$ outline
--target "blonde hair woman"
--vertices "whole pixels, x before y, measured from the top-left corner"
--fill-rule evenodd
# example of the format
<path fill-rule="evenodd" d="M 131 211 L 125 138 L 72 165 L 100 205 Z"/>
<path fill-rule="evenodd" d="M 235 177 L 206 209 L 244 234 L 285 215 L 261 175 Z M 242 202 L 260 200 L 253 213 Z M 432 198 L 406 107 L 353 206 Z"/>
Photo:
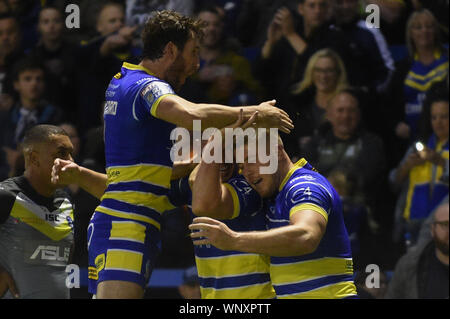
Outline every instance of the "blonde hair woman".
<path fill-rule="evenodd" d="M 440 81 L 444 80 L 448 73 L 448 53 L 442 45 L 440 38 L 438 22 L 432 13 L 426 9 L 422 9 L 411 14 L 407 22 L 406 41 L 409 53 L 406 75 L 403 79 L 404 109 L 404 118 L 397 125 L 395 131 L 398 137 L 412 141 L 417 138 L 417 128 L 418 120 L 422 111 L 422 102 L 427 92 L 434 83 Z"/>
<path fill-rule="evenodd" d="M 326 122 L 325 115 L 326 109 L 329 102 L 335 94 L 347 86 L 347 74 L 342 60 L 336 52 L 327 48 L 318 51 L 311 56 L 307 64 L 303 80 L 293 87 L 292 93 L 291 111 L 291 118 L 293 118 L 295 123 L 295 128 L 292 137 L 295 139 L 291 147 L 293 154 L 300 147 L 308 141 L 310 136 L 314 135 L 322 123 Z"/>

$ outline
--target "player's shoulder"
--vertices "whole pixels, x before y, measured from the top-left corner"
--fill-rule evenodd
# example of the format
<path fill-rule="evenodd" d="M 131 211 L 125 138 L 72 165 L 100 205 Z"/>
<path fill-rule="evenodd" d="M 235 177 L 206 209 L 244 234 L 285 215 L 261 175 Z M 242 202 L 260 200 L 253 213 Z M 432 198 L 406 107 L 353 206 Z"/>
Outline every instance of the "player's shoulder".
<path fill-rule="evenodd" d="M 0 182 L 0 192 L 4 194 L 8 193 L 9 194 L 14 194 L 14 196 L 20 192 L 21 192 L 21 188 L 19 185 L 19 177 L 12 177 Z"/>
<path fill-rule="evenodd" d="M 329 195 L 330 198 L 333 198 L 333 190 L 331 185 L 324 176 L 319 173 L 313 169 L 309 167 L 303 167 L 297 169 L 292 175 L 288 181 L 283 189 L 287 197 L 296 196 L 302 191 L 312 195 L 313 194 L 318 194 Z"/>

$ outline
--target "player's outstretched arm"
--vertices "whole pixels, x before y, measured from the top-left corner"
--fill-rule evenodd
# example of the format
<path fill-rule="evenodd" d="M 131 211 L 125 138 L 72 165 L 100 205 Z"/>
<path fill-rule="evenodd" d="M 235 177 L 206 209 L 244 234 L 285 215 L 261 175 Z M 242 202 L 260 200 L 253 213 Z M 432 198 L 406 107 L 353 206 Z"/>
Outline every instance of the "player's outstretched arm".
<path fill-rule="evenodd" d="M 107 175 L 105 174 L 99 173 L 81 166 L 71 161 L 61 159 L 57 158 L 54 162 L 52 169 L 52 177 L 51 179 L 52 183 L 61 186 L 66 186 L 72 184 L 78 185 L 84 190 L 99 199 L 102 197 L 106 188 L 107 180 Z"/>
<path fill-rule="evenodd" d="M 220 249 L 225 250 L 235 250 L 243 252 L 263 254 L 271 256 L 283 257 L 290 256 L 298 256 L 312 253 L 316 250 L 325 231 L 327 222 L 324 217 L 314 211 L 308 210 L 302 210 L 291 216 L 291 223 L 290 225 L 264 231 L 244 232 L 236 232 L 227 227 L 224 223 L 207 217 L 201 217 L 195 218 L 189 228 L 196 231 L 190 234 L 195 245 L 202 245 L 211 244 Z"/>
<path fill-rule="evenodd" d="M 194 120 L 201 120 L 202 130 L 211 127 L 220 129 L 237 121 L 239 117 L 240 108 L 214 104 L 195 104 L 175 95 L 166 95 L 160 102 L 156 110 L 156 117 L 179 126 L 192 130 Z M 288 133 L 294 128 L 293 124 L 287 113 L 275 106 L 276 101 L 265 102 L 258 105 L 243 107 L 243 117 L 244 121 L 248 121 L 253 114 L 258 110 L 258 127 L 277 128 L 283 132 Z"/>

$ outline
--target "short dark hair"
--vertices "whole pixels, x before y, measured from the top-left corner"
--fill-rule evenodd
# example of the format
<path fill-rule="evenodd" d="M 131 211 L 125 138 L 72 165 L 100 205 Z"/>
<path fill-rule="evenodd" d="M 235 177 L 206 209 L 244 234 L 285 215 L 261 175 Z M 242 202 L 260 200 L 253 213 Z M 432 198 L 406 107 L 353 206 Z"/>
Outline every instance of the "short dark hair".
<path fill-rule="evenodd" d="M 45 142 L 49 142 L 52 136 L 59 135 L 69 136 L 65 130 L 57 126 L 44 124 L 40 124 L 32 127 L 26 131 L 23 140 L 21 144 L 23 150 L 26 151 L 28 150 L 37 144 Z"/>
<path fill-rule="evenodd" d="M 13 81 L 17 81 L 22 73 L 26 71 L 39 69 L 43 71 L 45 74 L 45 68 L 43 64 L 36 58 L 28 56 L 28 57 L 23 58 L 16 63 L 13 68 Z"/>
<path fill-rule="evenodd" d="M 203 23 L 198 20 L 183 15 L 173 11 L 164 10 L 157 12 L 146 22 L 142 33 L 143 49 L 143 58 L 147 58 L 151 60 L 162 58 L 165 46 L 170 42 L 174 43 L 179 50 L 183 50 L 187 41 L 194 36 L 198 36 L 201 37 L 203 33 L 202 30 Z"/>
<path fill-rule="evenodd" d="M 63 17 L 64 15 L 63 11 L 60 8 L 53 4 L 46 4 L 46 5 L 42 7 L 39 13 L 39 18 L 41 14 L 44 10 L 51 9 L 52 9 L 56 11 Z"/>

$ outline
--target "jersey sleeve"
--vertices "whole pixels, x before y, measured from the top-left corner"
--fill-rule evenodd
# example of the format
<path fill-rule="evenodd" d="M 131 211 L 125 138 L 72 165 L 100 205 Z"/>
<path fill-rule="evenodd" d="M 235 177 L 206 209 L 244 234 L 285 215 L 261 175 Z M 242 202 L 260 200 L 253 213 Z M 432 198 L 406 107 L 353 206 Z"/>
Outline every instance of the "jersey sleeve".
<path fill-rule="evenodd" d="M 332 192 L 327 186 L 317 181 L 313 182 L 307 181 L 300 181 L 290 187 L 285 196 L 286 211 L 289 212 L 289 218 L 294 214 L 304 210 L 311 210 L 316 212 L 323 216 L 327 221 L 332 208 L 333 197 Z"/>
<path fill-rule="evenodd" d="M 243 177 L 235 177 L 237 178 L 232 178 L 226 183 L 223 184 L 229 191 L 232 197 L 233 201 L 233 214 L 231 220 L 239 216 L 249 216 L 253 215 L 259 211 L 262 205 L 262 200 L 258 193 L 251 187 Z"/>
<path fill-rule="evenodd" d="M 7 220 L 10 215 L 10 213 L 15 201 L 15 197 L 14 193 L 11 192 L 6 190 L 0 185 L 0 224 L 2 224 Z"/>
<path fill-rule="evenodd" d="M 166 96 L 175 94 L 174 90 L 171 87 L 168 83 L 161 81 L 156 80 L 145 84 L 143 88 L 140 92 L 140 96 L 144 101 L 144 106 L 147 112 L 151 114 L 154 117 L 156 117 L 156 111 L 162 98 Z"/>

